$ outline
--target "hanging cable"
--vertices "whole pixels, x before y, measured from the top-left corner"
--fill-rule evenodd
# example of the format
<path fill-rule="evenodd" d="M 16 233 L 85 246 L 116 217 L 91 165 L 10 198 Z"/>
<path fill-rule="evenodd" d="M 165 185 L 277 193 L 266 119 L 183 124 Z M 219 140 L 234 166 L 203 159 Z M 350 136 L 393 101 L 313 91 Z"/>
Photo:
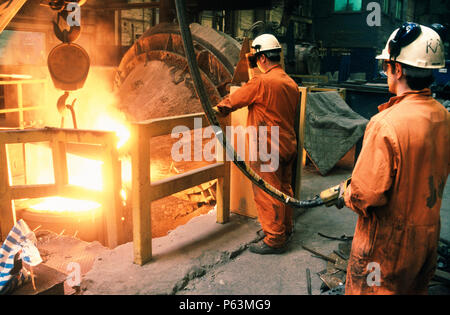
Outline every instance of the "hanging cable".
<path fill-rule="evenodd" d="M 210 124 L 213 128 L 217 138 L 224 148 L 229 157 L 233 157 L 233 163 L 238 167 L 240 171 L 256 185 L 271 196 L 292 207 L 297 208 L 311 208 L 323 205 L 323 200 L 318 196 L 311 200 L 300 201 L 280 191 L 265 181 L 239 157 L 234 149 L 228 142 L 212 109 L 209 97 L 203 84 L 197 62 L 193 44 L 192 35 L 189 26 L 186 21 L 184 0 L 175 0 L 180 32 L 182 38 L 186 56 L 194 84 L 203 109 Z"/>

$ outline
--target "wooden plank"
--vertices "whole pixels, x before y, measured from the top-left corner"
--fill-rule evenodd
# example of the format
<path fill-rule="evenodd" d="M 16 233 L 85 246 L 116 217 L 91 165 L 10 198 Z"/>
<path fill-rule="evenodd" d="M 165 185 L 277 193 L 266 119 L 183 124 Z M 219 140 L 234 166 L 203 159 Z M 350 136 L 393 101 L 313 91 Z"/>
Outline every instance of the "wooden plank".
<path fill-rule="evenodd" d="M 231 162 L 227 161 L 225 149 L 217 150 L 217 154 L 220 154 L 221 156 L 217 156 L 217 161 L 223 161 L 224 163 L 223 173 L 221 177 L 218 178 L 216 196 L 217 214 L 216 212 L 217 219 L 217 223 L 223 224 L 229 222 L 230 216 L 230 208 L 231 204 L 230 200 L 231 188 Z M 221 125 L 226 127 L 231 125 L 231 117 L 229 114 L 226 118 L 220 121 Z M 221 145 L 218 138 L 217 148 L 222 147 L 222 143 Z"/>
<path fill-rule="evenodd" d="M 0 85 L 10 85 L 27 84 L 46 84 L 46 80 L 40 79 L 26 79 L 24 80 L 16 80 L 0 81 Z"/>
<path fill-rule="evenodd" d="M 24 122 L 23 103 L 23 91 L 22 84 L 17 84 L 17 102 L 18 106 L 19 122 L 20 129 L 24 129 Z"/>
<path fill-rule="evenodd" d="M 64 186 L 59 188 L 57 192 L 58 195 L 62 197 L 75 199 L 79 199 L 95 201 L 95 202 L 102 203 L 103 201 L 103 195 L 101 191 L 93 190 L 85 188 L 80 186 L 70 185 L 66 185 Z"/>
<path fill-rule="evenodd" d="M 308 88 L 304 87 L 300 87 L 299 90 L 301 94 L 300 103 L 300 107 L 298 131 L 298 137 L 297 150 L 298 154 L 296 164 L 295 185 L 294 198 L 300 200 L 301 184 L 302 174 L 302 170 L 305 164 L 304 161 L 306 156 L 304 149 L 304 141 L 305 119 L 306 114 L 307 94 Z"/>
<path fill-rule="evenodd" d="M 31 107 L 24 107 L 20 109 L 19 108 L 5 109 L 0 110 L 0 114 L 6 113 L 10 113 L 22 111 L 42 110 L 46 109 L 46 107 L 40 106 L 35 106 Z"/>
<path fill-rule="evenodd" d="M 230 182 L 230 162 L 226 162 L 224 169 L 224 176 L 218 178 L 216 198 L 217 206 L 217 223 L 223 224 L 229 222 L 230 216 L 230 195 L 231 191 Z"/>
<path fill-rule="evenodd" d="M 175 127 L 183 126 L 191 130 L 197 129 L 196 127 L 204 128 L 210 125 L 204 113 L 196 113 L 194 114 L 184 115 L 167 118 L 155 119 L 142 123 L 148 126 L 149 133 L 151 137 L 154 137 L 171 134 Z M 197 127 L 195 121 L 201 118 L 201 125 L 199 122 Z"/>
<path fill-rule="evenodd" d="M 201 184 L 223 176 L 225 169 L 225 163 L 216 163 L 211 165 L 200 168 L 178 175 L 151 183 L 150 187 L 150 200 L 152 201 L 157 200 L 170 195 Z"/>
<path fill-rule="evenodd" d="M 42 185 L 23 185 L 11 186 L 11 197 L 14 201 L 14 199 L 37 198 L 40 198 L 57 195 L 58 193 L 58 188 L 56 184 L 46 184 Z"/>
<path fill-rule="evenodd" d="M 134 262 L 139 265 L 143 265 L 152 259 L 152 254 L 151 212 L 150 183 L 150 139 L 146 130 L 145 125 L 132 125 L 132 206 L 133 224 L 133 234 Z"/>
<path fill-rule="evenodd" d="M 68 184 L 68 172 L 67 159 L 65 143 L 60 141 L 52 141 L 52 154 L 54 173 L 55 183 L 59 188 Z"/>
<path fill-rule="evenodd" d="M 90 144 L 105 145 L 110 142 L 115 140 L 117 137 L 115 133 L 109 131 L 87 130 L 71 129 L 49 128 L 42 128 L 44 129 L 21 130 L 0 130 L 0 142 L 7 143 L 21 143 L 36 142 L 59 141 L 73 143 L 85 143 Z"/>
<path fill-rule="evenodd" d="M 309 91 L 312 92 L 337 92 L 344 100 L 345 102 L 346 96 L 346 89 L 344 88 L 336 88 L 338 89 L 332 88 L 323 88 L 311 87 Z"/>
<path fill-rule="evenodd" d="M 115 148 L 115 155 L 113 159 L 112 170 L 114 183 L 114 200 L 116 211 L 116 221 L 118 232 L 117 230 L 118 240 L 118 246 L 127 242 L 125 232 L 124 223 L 123 219 L 125 214 L 124 211 L 125 211 L 121 192 L 123 187 L 122 182 L 122 165 L 120 160 L 118 156 L 118 152 Z"/>
<path fill-rule="evenodd" d="M 103 182 L 103 193 L 104 197 L 102 203 L 103 207 L 103 217 L 105 221 L 106 231 L 106 240 L 108 248 L 116 248 L 119 244 L 119 211 L 121 203 L 120 202 L 120 185 L 121 179 L 120 172 L 118 175 L 115 167 L 118 159 L 117 151 L 114 148 L 115 143 L 110 143 L 110 145 L 105 148 L 105 152 L 103 158 L 104 163 L 102 168 Z M 117 184 L 118 181 L 119 187 Z"/>
<path fill-rule="evenodd" d="M 0 131 L 0 142 L 7 143 L 7 144 L 14 143 L 42 142 L 46 142 L 52 140 L 52 132 L 45 132 L 45 129 L 36 129 L 34 130 L 4 130 Z"/>
<path fill-rule="evenodd" d="M 93 130 L 67 129 L 51 128 L 47 128 L 44 130 L 48 130 L 54 134 L 54 137 L 60 141 L 68 143 L 83 143 L 97 145 L 106 145 L 112 141 L 116 141 L 117 137 L 116 132 Z"/>
<path fill-rule="evenodd" d="M 253 186 L 252 182 L 244 175 L 234 163 L 231 163 L 230 170 L 230 183 L 231 187 L 230 204 L 231 211 L 234 213 L 253 218 L 257 218 L 258 214 L 255 201 L 254 202 Z M 248 107 L 244 107 L 231 113 L 231 125 L 234 127 L 242 126 L 243 127 L 247 126 Z M 249 163 L 250 158 L 249 153 L 250 152 L 249 145 L 248 136 L 246 136 L 245 143 L 245 156 L 241 157 L 244 158 L 246 163 Z M 239 87 L 231 87 L 230 93 L 234 93 Z M 227 140 L 231 143 L 232 139 Z"/>
<path fill-rule="evenodd" d="M 0 143 L 0 226 L 1 240 L 3 241 L 7 236 L 10 231 L 14 225 L 15 221 L 11 197 L 10 180 L 7 154 L 6 145 Z"/>

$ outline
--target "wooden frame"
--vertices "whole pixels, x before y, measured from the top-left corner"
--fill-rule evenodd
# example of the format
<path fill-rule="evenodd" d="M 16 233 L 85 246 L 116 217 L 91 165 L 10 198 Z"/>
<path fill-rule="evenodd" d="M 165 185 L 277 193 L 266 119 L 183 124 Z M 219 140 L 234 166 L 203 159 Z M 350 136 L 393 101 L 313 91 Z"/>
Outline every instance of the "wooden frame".
<path fill-rule="evenodd" d="M 18 129 L 25 129 L 24 113 L 28 111 L 40 110 L 44 110 L 46 108 L 42 106 L 32 106 L 24 107 L 23 98 L 23 85 L 38 84 L 44 84 L 44 103 L 46 102 L 47 96 L 47 81 L 43 79 L 16 79 L 10 80 L 0 81 L 1 86 L 13 85 L 17 85 L 17 108 L 0 109 L 0 114 L 18 113 L 19 119 L 19 124 Z M 22 145 L 23 159 L 23 163 L 26 164 L 25 148 L 25 144 Z M 14 75 L 0 75 L 1 76 L 9 77 L 14 78 Z M 25 183 L 27 180 L 26 173 L 25 175 Z M 4 99 L 5 103 L 6 106 L 6 99 Z"/>
<path fill-rule="evenodd" d="M 304 130 L 306 114 L 307 99 L 308 93 L 321 92 L 337 92 L 345 101 L 346 97 L 346 88 L 335 88 L 337 89 L 329 88 L 307 87 L 298 87 L 301 94 L 300 107 L 300 125 L 301 127 L 297 134 L 299 140 L 298 143 L 298 155 L 296 173 L 296 183 L 300 183 L 295 187 L 294 196 L 296 199 L 300 199 L 300 194 L 301 172 L 302 168 L 306 165 L 306 158 L 309 156 L 304 148 Z"/>
<path fill-rule="evenodd" d="M 209 125 L 203 113 L 193 114 L 152 120 L 140 123 L 135 123 L 132 127 L 132 195 L 134 263 L 142 265 L 150 261 L 152 257 L 151 208 L 151 202 L 211 180 L 218 178 L 217 205 L 217 223 L 228 223 L 230 212 L 230 162 L 226 160 L 224 151 L 223 163 L 217 163 L 166 179 L 154 182 L 150 181 L 150 167 L 151 163 L 150 154 L 150 141 L 152 137 L 171 134 L 173 128 L 177 126 L 185 126 L 191 130 L 195 128 L 194 118 L 202 118 L 202 126 Z M 317 91 L 307 87 L 298 87 L 301 94 L 298 119 L 300 127 L 297 131 L 298 139 L 298 151 L 297 168 L 295 176 L 296 184 L 294 195 L 296 199 L 300 198 L 302 170 L 306 160 L 306 153 L 304 149 L 304 132 L 307 98 L 308 92 Z M 220 123 L 226 126 L 230 125 L 230 116 Z"/>
<path fill-rule="evenodd" d="M 302 87 L 299 88 L 299 89 L 301 95 L 300 99 L 299 118 L 298 116 L 299 121 L 298 126 L 300 126 L 299 130 L 297 130 L 298 143 L 296 144 L 298 145 L 297 149 L 298 153 L 295 180 L 294 198 L 300 200 L 302 169 L 306 164 L 307 153 L 304 147 L 304 143 L 306 110 L 308 93 L 321 92 L 327 92 L 331 91 L 338 92 L 345 101 L 346 95 L 346 89 L 342 88 L 333 89 L 333 88 Z"/>
<path fill-rule="evenodd" d="M 344 88 L 325 88 L 313 87 L 309 87 L 308 90 L 310 92 L 335 92 L 339 93 L 341 97 L 345 100 L 346 98 L 346 89 Z"/>
<path fill-rule="evenodd" d="M 44 91 L 47 91 L 47 81 L 43 79 L 25 79 L 23 80 L 18 80 L 0 81 L 0 85 L 6 86 L 7 85 L 17 85 L 17 102 L 18 108 L 2 109 L 0 110 L 0 114 L 14 113 L 19 112 L 19 128 L 23 130 L 25 126 L 24 123 L 24 111 L 30 111 L 44 109 L 46 108 L 41 106 L 24 107 L 23 100 L 23 85 L 30 84 L 44 84 Z M 46 93 L 44 97 L 46 100 Z"/>
<path fill-rule="evenodd" d="M 223 224 L 229 221 L 230 211 L 229 201 L 230 197 L 230 162 L 226 161 L 225 150 L 219 150 L 223 156 L 218 157 L 218 161 L 223 161 L 162 180 L 151 182 L 150 171 L 151 162 L 150 155 L 151 151 L 150 142 L 152 137 L 171 134 L 174 126 L 185 126 L 191 130 L 195 128 L 194 118 L 202 118 L 202 126 L 209 126 L 204 113 L 193 114 L 152 120 L 141 123 L 135 123 L 132 127 L 132 196 L 133 230 L 134 262 L 139 265 L 143 265 L 151 260 L 152 254 L 151 209 L 151 202 L 215 179 L 218 179 L 216 199 L 217 203 L 217 223 Z M 221 120 L 222 126 L 229 126 L 229 118 Z"/>
<path fill-rule="evenodd" d="M 305 165 L 306 161 L 306 152 L 304 148 L 304 138 L 305 120 L 307 100 L 308 88 L 306 87 L 299 87 L 300 96 L 300 100 L 298 112 L 298 124 L 296 120 L 296 125 L 299 126 L 297 133 L 297 151 L 296 172 L 295 177 L 294 198 L 300 200 L 302 170 Z"/>
<path fill-rule="evenodd" d="M 44 129 L 22 130 L 0 130 L 0 229 L 2 238 L 6 237 L 16 220 L 13 200 L 17 199 L 49 197 L 57 195 L 70 198 L 83 198 L 100 202 L 103 209 L 102 214 L 106 228 L 106 245 L 111 248 L 118 246 L 123 238 L 122 232 L 120 228 L 123 209 L 120 196 L 121 184 L 121 168 L 116 147 L 116 135 L 112 132 L 48 128 Z M 55 177 L 55 184 L 12 186 L 9 172 L 7 144 L 20 143 L 28 143 L 31 142 L 49 142 L 52 150 L 53 166 Z M 68 184 L 68 170 L 66 154 L 66 146 L 69 143 L 97 145 L 101 148 L 101 157 L 104 163 L 103 168 L 104 187 L 102 193 L 84 188 Z"/>

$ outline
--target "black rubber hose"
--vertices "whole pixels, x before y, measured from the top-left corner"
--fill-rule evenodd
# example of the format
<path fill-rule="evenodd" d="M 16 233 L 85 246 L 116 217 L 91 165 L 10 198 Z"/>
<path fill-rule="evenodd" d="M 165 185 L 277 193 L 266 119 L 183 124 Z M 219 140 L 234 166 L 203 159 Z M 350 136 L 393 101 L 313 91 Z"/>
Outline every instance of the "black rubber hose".
<path fill-rule="evenodd" d="M 202 81 L 195 54 L 192 37 L 189 26 L 186 21 L 185 14 L 185 6 L 183 0 L 175 0 L 177 15 L 180 27 L 180 31 L 190 71 L 196 90 L 204 111 L 209 122 L 214 129 L 216 137 L 223 146 L 229 157 L 233 157 L 233 162 L 240 170 L 248 178 L 256 185 L 271 196 L 292 207 L 297 208 L 313 208 L 324 204 L 319 196 L 311 200 L 300 201 L 285 194 L 266 182 L 256 173 L 238 156 L 233 147 L 228 144 L 227 140 L 213 111 L 210 100 Z"/>

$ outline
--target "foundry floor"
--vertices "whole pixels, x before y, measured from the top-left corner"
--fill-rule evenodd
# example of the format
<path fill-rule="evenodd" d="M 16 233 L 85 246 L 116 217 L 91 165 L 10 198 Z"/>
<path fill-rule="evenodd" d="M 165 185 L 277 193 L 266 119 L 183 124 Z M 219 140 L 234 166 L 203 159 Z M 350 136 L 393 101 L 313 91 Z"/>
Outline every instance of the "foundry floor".
<path fill-rule="evenodd" d="M 122 245 L 113 250 L 107 250 L 97 259 L 91 271 L 87 273 L 82 282 L 82 294 L 184 294 L 195 295 L 199 294 L 244 295 L 306 295 L 307 291 L 306 269 L 310 268 L 311 274 L 312 295 L 320 294 L 321 281 L 317 274 L 326 268 L 328 263 L 300 247 L 302 243 L 324 254 L 328 255 L 336 249 L 339 242 L 320 237 L 318 232 L 339 237 L 343 235 L 352 236 L 357 218 L 353 212 L 346 208 L 342 209 L 319 207 L 300 214 L 296 217 L 295 233 L 287 252 L 281 255 L 272 255 L 262 256 L 251 253 L 246 247 L 257 238 L 256 232 L 261 228 L 257 221 L 233 214 L 230 222 L 224 225 L 216 224 L 214 212 L 192 219 L 189 223 L 179 227 L 164 237 L 153 239 L 154 260 L 141 267 L 132 263 L 133 251 L 132 242 Z M 306 167 L 302 183 L 302 199 L 310 198 L 322 190 L 338 183 L 351 175 L 351 170 L 335 168 L 327 177 L 320 176 L 312 167 Z M 447 183 L 441 212 L 442 222 L 441 237 L 450 240 L 450 184 Z"/>

